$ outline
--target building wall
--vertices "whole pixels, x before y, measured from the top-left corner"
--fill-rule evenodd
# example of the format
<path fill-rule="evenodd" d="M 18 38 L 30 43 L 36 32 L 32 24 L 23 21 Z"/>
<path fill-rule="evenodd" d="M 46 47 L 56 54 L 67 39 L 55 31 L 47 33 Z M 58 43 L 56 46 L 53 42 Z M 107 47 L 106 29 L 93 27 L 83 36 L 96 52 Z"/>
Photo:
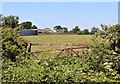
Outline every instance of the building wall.
<path fill-rule="evenodd" d="M 38 31 L 37 30 L 27 29 L 25 30 L 20 30 L 20 34 L 24 36 L 37 35 L 38 35 Z"/>
<path fill-rule="evenodd" d="M 56 29 L 56 33 L 64 33 L 64 29 Z"/>

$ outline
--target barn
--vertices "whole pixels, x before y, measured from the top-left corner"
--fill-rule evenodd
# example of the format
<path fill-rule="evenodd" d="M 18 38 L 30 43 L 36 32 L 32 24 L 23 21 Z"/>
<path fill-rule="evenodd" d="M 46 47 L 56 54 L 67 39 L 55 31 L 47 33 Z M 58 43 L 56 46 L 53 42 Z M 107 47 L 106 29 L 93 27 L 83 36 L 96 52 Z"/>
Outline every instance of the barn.
<path fill-rule="evenodd" d="M 24 36 L 29 36 L 34 35 L 38 35 L 38 30 L 36 29 L 23 29 L 25 30 L 20 30 L 19 33 Z"/>

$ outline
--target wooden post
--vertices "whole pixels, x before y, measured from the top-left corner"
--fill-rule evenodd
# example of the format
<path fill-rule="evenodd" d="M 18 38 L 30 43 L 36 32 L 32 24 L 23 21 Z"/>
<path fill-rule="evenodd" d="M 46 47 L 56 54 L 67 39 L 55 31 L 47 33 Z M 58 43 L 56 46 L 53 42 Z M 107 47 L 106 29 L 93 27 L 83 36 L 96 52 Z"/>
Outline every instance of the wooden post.
<path fill-rule="evenodd" d="M 31 44 L 32 46 L 31 42 L 28 47 L 28 54 L 30 57 L 31 49 Z"/>

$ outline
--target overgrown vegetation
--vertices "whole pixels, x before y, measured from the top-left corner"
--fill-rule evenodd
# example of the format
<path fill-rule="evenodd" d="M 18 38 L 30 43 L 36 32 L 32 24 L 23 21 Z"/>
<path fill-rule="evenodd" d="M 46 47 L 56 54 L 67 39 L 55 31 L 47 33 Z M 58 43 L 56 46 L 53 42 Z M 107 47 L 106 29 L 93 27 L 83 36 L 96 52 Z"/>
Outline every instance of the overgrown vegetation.
<path fill-rule="evenodd" d="M 116 79 L 117 76 L 117 80 L 120 80 L 120 49 L 119 45 L 120 45 L 119 43 L 120 39 L 120 25 L 118 24 L 116 25 L 110 26 L 110 27 L 106 25 L 101 25 L 102 27 L 102 31 L 100 31 L 94 35 L 93 43 L 91 47 L 86 51 L 86 55 L 83 57 L 85 57 L 84 60 L 86 61 L 86 65 L 88 65 L 90 69 L 94 70 L 95 71 L 101 72 L 102 71 L 106 73 L 104 74 L 108 76 L 106 77 L 111 77 L 112 79 Z"/>
<path fill-rule="evenodd" d="M 25 56 L 25 54 L 27 50 L 27 44 L 28 46 L 27 40 L 23 39 L 18 33 L 17 29 L 15 27 L 14 29 L 10 28 L 6 29 L 8 28 L 3 28 L 1 33 L 2 35 L 1 34 L 2 38 L 2 46 L 3 52 L 2 57 L 6 57 L 12 60 L 12 61 L 16 61 L 16 56 L 22 56 L 20 55 Z"/>
<path fill-rule="evenodd" d="M 37 60 L 33 59 L 30 57 L 32 59 L 25 59 L 24 56 L 26 56 L 26 49 L 27 43 L 18 33 L 18 28 L 3 28 L 2 31 L 2 46 L 3 52 L 2 57 L 3 55 L 2 62 L 2 83 L 6 83 L 11 82 L 11 83 L 16 82 L 18 83 L 23 82 L 29 82 L 27 83 L 36 82 L 43 82 L 47 83 L 58 82 L 62 83 L 63 82 L 73 83 L 78 82 L 120 82 L 120 24 L 116 24 L 118 25 L 109 26 L 105 25 L 101 25 L 102 29 L 102 30 L 96 32 L 93 39 L 93 44 L 90 45 L 89 48 L 84 51 L 81 57 L 69 56 L 60 58 L 56 57 L 49 57 L 46 55 L 42 58 Z M 23 57 L 22 61 L 20 59 Z"/>
<path fill-rule="evenodd" d="M 28 44 L 27 40 L 23 39 L 18 32 L 19 30 L 18 24 L 19 26 L 18 21 L 19 23 L 19 17 L 17 16 L 8 16 L 6 17 L 1 17 L 2 19 L 1 18 L 2 22 L 1 21 L 2 25 L 1 33 L 2 41 L 2 49 L 3 50 L 2 53 L 3 51 L 2 56 L 4 58 L 12 59 L 10 60 L 15 62 L 16 61 L 16 57 L 19 56 L 19 57 L 24 56 L 25 56 L 27 50 L 27 46 Z"/>
<path fill-rule="evenodd" d="M 49 83 L 54 82 L 67 82 L 71 83 L 76 82 L 120 82 L 120 65 L 119 52 L 117 52 L 119 49 L 118 45 L 114 47 L 117 47 L 115 51 L 113 50 L 115 49 L 111 49 L 112 38 L 114 34 L 116 31 L 114 33 L 113 32 L 114 28 L 116 30 L 116 27 L 120 25 L 116 25 L 109 27 L 105 25 L 102 25 L 103 30 L 101 34 L 101 32 L 96 33 L 93 40 L 94 44 L 86 51 L 85 50 L 82 58 L 76 57 L 69 57 L 57 58 L 45 57 L 41 59 L 37 60 L 28 59 L 24 59 L 23 61 L 14 62 L 8 61 L 4 61 L 3 59 L 3 66 L 2 81 L 5 82 L 45 82 Z M 119 42 L 119 37 L 120 36 L 116 37 L 116 43 Z M 119 32 L 118 30 L 117 32 Z M 114 53 L 116 52 L 116 54 Z"/>
<path fill-rule="evenodd" d="M 117 72 L 116 70 L 108 71 L 107 71 L 106 67 L 110 66 L 111 68 L 112 64 L 105 65 L 105 68 L 106 72 L 102 70 L 100 71 L 95 70 L 91 69 L 91 65 L 84 64 L 86 63 L 81 59 L 77 57 L 67 57 L 65 58 L 61 58 L 57 59 L 53 58 L 43 58 L 39 60 L 25 60 L 21 62 L 15 62 L 17 63 L 10 62 L 8 61 L 4 63 L 3 69 L 3 74 L 2 81 L 5 82 L 44 82 L 48 83 L 57 82 L 67 82 L 71 83 L 76 82 L 120 82 L 120 76 Z"/>

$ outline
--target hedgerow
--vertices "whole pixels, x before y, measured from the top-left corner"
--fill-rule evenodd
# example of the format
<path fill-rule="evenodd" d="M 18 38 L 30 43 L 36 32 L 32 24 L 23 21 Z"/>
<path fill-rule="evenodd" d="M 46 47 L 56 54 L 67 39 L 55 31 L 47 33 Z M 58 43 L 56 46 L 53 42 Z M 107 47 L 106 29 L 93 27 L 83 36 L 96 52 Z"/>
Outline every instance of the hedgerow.
<path fill-rule="evenodd" d="M 27 59 L 23 61 L 14 63 L 15 62 L 8 61 L 4 63 L 3 68 L 2 78 L 2 82 L 28 82 L 26 83 L 33 82 L 44 82 L 48 83 L 57 82 L 67 82 L 71 83 L 76 82 L 120 82 L 120 76 L 117 72 L 116 70 L 109 71 L 105 71 L 107 72 L 101 70 L 101 71 L 94 70 L 89 68 L 88 63 L 86 65 L 82 60 L 77 57 L 68 57 L 64 58 L 60 58 L 58 59 L 52 58 L 44 58 L 40 60 L 29 60 Z M 107 67 L 107 64 L 106 65 Z"/>
<path fill-rule="evenodd" d="M 119 56 L 120 58 L 119 50 L 120 48 L 119 45 L 118 46 L 120 38 L 119 33 L 120 25 L 116 25 L 110 26 L 110 27 L 106 25 L 102 25 L 102 31 L 98 31 L 95 35 L 93 40 L 93 44 L 87 49 L 85 50 L 83 55 L 82 58 L 78 57 L 71 56 L 59 58 L 54 58 L 46 56 L 45 57 L 38 60 L 32 59 L 26 59 L 19 61 L 13 62 L 10 60 L 8 60 L 2 59 L 3 64 L 2 67 L 2 81 L 3 83 L 10 82 L 16 82 L 18 83 L 23 82 L 32 83 L 30 82 L 49 83 L 57 82 L 61 83 L 66 82 L 70 83 L 81 82 L 120 82 L 120 61 Z M 111 47 L 114 43 L 116 44 L 115 46 Z M 115 30 L 114 32 L 112 31 Z"/>

